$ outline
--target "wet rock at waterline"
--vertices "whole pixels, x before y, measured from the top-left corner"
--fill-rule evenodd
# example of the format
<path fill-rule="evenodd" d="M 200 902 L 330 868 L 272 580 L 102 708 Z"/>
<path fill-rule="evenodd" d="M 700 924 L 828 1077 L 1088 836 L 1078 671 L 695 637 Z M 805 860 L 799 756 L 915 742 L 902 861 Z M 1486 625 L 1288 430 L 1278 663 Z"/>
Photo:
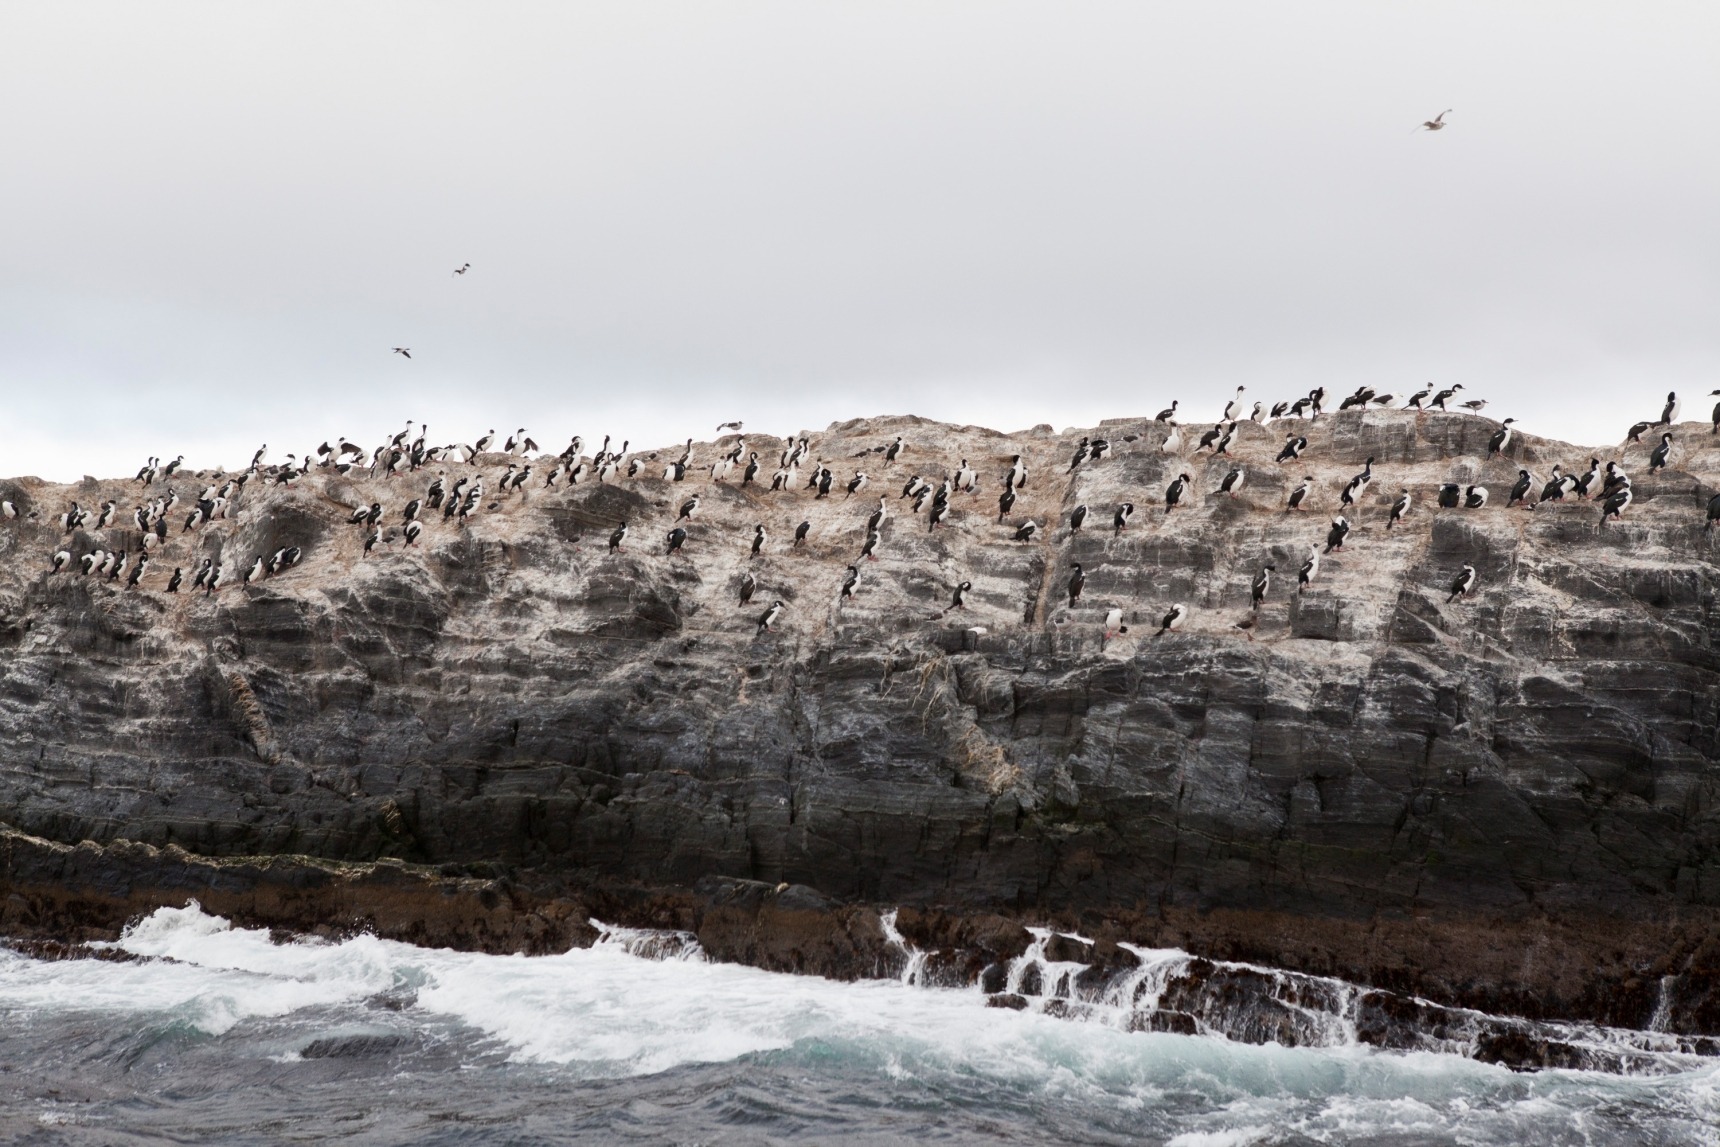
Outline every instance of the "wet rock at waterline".
<path fill-rule="evenodd" d="M 1521 434 L 1499 460 L 1483 461 L 1491 419 L 1351 410 L 1306 427 L 1309 449 L 1289 470 L 1273 464 L 1278 429 L 1242 423 L 1228 459 L 1164 455 L 1157 425 L 1107 424 L 1115 454 L 1064 473 L 1077 434 L 995 432 L 896 418 L 845 423 L 814 437 L 813 456 L 877 472 L 856 499 L 653 477 L 492 498 L 462 525 L 436 517 L 413 547 L 394 536 L 366 557 L 348 509 L 380 500 L 391 522 L 429 476 L 367 479 L 314 471 L 294 487 L 249 486 L 226 519 L 170 536 L 140 588 L 46 570 L 54 546 L 139 548 L 137 532 L 114 528 L 64 540 L 47 521 L 70 500 L 136 502 L 135 483 L 0 483 L 26 516 L 0 529 L 0 822 L 0 929 L 17 937 L 101 939 L 141 912 L 192 897 L 250 924 L 381 934 L 492 951 L 554 951 L 594 940 L 588 918 L 691 933 L 712 957 L 848 979 L 903 971 L 879 919 L 891 906 L 926 984 L 1001 984 L 998 994 L 1079 1004 L 1138 973 L 1124 944 L 1368 985 L 1392 1002 L 1379 1017 L 1357 1003 L 1357 1038 L 1389 1047 L 1403 1004 L 1700 1036 L 1720 1033 L 1720 811 L 1716 767 L 1715 544 L 1701 527 L 1720 448 L 1682 428 L 1678 469 L 1648 476 L 1643 446 L 1610 452 L 1638 476 L 1636 504 L 1603 529 L 1593 503 L 1440 512 L 1431 494 L 1446 480 L 1508 488 L 1518 467 L 1586 466 L 1590 451 Z M 1377 474 L 1346 541 L 1303 595 L 1282 575 L 1248 634 L 1236 629 L 1261 560 L 1288 572 L 1325 529 L 1342 486 L 1371 454 Z M 215 555 L 235 566 L 285 543 L 305 548 L 299 567 L 211 596 L 161 593 L 168 573 Z M 910 472 L 939 477 L 966 457 L 981 479 L 934 532 L 898 493 Z M 1569 1039 L 1463 1036 L 1500 1061 L 1556 1061 Z M 1026 923 L 1078 935 L 1026 984 L 1008 982 L 1031 942 Z M 855 596 L 837 604 L 844 569 L 858 558 L 877 493 L 891 508 Z M 703 498 L 682 553 L 666 557 L 659 541 L 692 489 Z M 1003 470 L 1021 452 L 1032 473 L 1007 522 L 996 522 Z M 1217 1003 L 1192 994 L 1151 1012 L 1209 1025 Z M 1263 1008 L 1236 1022 L 1298 1039 L 1298 1022 Z M 1317 480 L 1309 514 L 1285 512 L 1282 499 L 1304 473 Z M 1404 484 L 1419 492 L 1406 522 L 1386 532 L 1387 505 Z M 1186 469 L 1196 492 L 1166 516 L 1162 487 Z M 1465 562 L 1479 571 L 1474 594 L 1447 604 L 1446 586 Z M 1250 469 L 1240 499 L 1214 493 L 1234 459 Z M 870 451 L 900 433 L 911 450 L 888 468 Z M 1142 508 L 1119 535 L 1101 510 L 1126 500 Z M 1171 602 L 1190 607 L 1179 631 L 1151 636 Z M 760 602 L 786 603 L 773 630 L 759 633 Z M 1087 581 L 1073 608 L 1064 587 L 1077 560 Z M 611 555 L 606 537 L 623 517 L 633 540 Z M 1103 619 L 1115 607 L 1131 630 L 1106 640 Z M 1078 503 L 1095 509 L 1078 535 L 1065 522 Z M 743 610 L 736 587 L 749 570 L 759 589 Z M 756 560 L 749 545 L 759 522 L 773 541 Z"/>

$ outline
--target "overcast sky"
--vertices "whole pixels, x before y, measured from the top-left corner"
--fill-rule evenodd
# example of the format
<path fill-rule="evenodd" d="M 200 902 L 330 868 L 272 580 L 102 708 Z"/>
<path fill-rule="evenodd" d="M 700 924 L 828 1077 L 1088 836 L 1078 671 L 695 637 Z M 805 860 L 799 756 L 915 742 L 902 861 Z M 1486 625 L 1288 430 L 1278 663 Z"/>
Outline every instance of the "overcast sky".
<path fill-rule="evenodd" d="M 1009 429 L 1152 413 L 1175 397 L 1207 419 L 1239 383 L 1255 397 L 1458 382 L 1534 432 L 1609 442 L 1676 388 L 1698 418 L 1720 382 L 1720 3 L 998 3 L 626 3 L 611 4 L 0 4 L 0 473 L 131 472 L 150 454 L 233 466 L 266 440 L 275 459 L 341 433 L 371 441 L 415 417 L 440 441 L 526 425 L 554 449 L 574 433 L 660 446 L 736 418 L 773 435 L 860 415 L 912 413 Z M 1449 106 L 1447 131 L 1412 130 Z"/>

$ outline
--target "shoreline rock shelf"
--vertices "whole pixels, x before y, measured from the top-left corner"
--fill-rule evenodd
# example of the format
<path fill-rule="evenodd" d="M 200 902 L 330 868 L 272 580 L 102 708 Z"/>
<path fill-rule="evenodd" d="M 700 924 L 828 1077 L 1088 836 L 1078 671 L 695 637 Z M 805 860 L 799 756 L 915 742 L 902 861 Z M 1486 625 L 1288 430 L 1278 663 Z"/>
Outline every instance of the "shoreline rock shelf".
<path fill-rule="evenodd" d="M 879 914 L 899 905 L 901 935 L 974 982 L 1031 923 L 1089 937 L 1335 978 L 1451 1007 L 1693 1035 L 1720 1035 L 1720 650 L 1716 646 L 1717 541 L 1703 528 L 1720 458 L 1707 424 L 1675 426 L 1673 464 L 1650 474 L 1647 444 L 1593 451 L 1514 432 L 1500 456 L 1486 451 L 1500 423 L 1474 415 L 1351 409 L 1291 424 L 1310 444 L 1281 466 L 1282 423 L 1239 422 L 1225 456 L 1160 449 L 1168 427 L 1140 419 L 1011 435 L 908 418 L 857 419 L 815 435 L 797 481 L 664 480 L 666 449 L 638 477 L 487 493 L 464 521 L 429 514 L 409 547 L 400 514 L 438 469 L 495 483 L 509 457 L 372 479 L 315 467 L 292 484 L 250 483 L 214 521 L 167 535 L 140 584 L 48 569 L 56 550 L 140 552 L 132 505 L 208 479 L 0 484 L 21 515 L 0 529 L 0 934 L 37 941 L 103 938 L 141 912 L 194 897 L 235 921 L 298 929 L 369 927 L 398 938 L 512 952 L 592 942 L 588 921 L 691 931 L 713 957 L 839 977 L 896 974 Z M 1590 458 L 1619 459 L 1635 480 L 1633 504 L 1603 527 L 1596 501 L 1439 510 L 1443 484 L 1510 490 L 1519 470 L 1587 472 Z M 936 484 L 966 458 L 979 476 L 934 531 L 899 493 L 915 472 Z M 1293 574 L 1339 510 L 1339 494 L 1370 456 L 1375 479 L 1345 511 L 1352 530 L 1300 594 Z M 53 520 L 71 502 L 118 502 L 117 525 L 65 534 Z M 218 594 L 162 592 L 175 566 L 191 575 L 207 556 L 229 569 Z M 300 546 L 299 564 L 241 584 L 255 556 Z M 997 502 L 1015 454 L 1030 476 L 1001 523 Z M 701 498 L 679 555 L 661 542 L 693 492 Z M 1265 560 L 1280 571 L 1256 616 L 1249 585 Z M 873 560 L 858 560 L 880 494 L 888 506 Z M 1081 438 L 1103 437 L 1112 449 L 1065 472 Z M 383 506 L 378 542 L 349 518 L 374 502 Z M 1306 513 L 1283 508 L 1305 474 L 1315 478 Z M 837 476 L 828 498 L 804 486 L 819 463 Z M 1180 472 L 1193 480 L 1169 515 L 1162 492 Z M 783 441 L 747 435 L 748 447 L 773 464 Z M 1407 486 L 1414 508 L 1388 532 L 1390 505 Z M 1463 565 L 1477 569 L 1474 591 L 1446 601 Z M 1248 472 L 1236 498 L 1218 489 L 1235 464 Z M 1180 629 L 1154 636 L 1173 604 L 1187 608 Z M 736 441 L 691 447 L 707 467 Z M 1075 561 L 1086 577 L 1074 608 L 1065 589 Z M 1127 501 L 1141 509 L 1117 532 L 1111 510 Z M 849 565 L 861 571 L 853 598 L 837 599 Z M 769 632 L 757 620 L 771 600 L 786 606 Z M 611 554 L 609 533 L 625 519 L 628 544 Z M 1113 608 L 1129 632 L 1105 636 Z"/>

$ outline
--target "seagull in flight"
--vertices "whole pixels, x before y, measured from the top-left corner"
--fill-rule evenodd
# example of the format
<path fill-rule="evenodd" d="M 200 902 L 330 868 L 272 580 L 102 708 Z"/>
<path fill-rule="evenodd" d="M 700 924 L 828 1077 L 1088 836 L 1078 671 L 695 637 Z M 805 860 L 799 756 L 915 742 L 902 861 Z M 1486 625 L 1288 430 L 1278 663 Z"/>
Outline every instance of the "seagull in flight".
<path fill-rule="evenodd" d="M 460 267 L 453 270 L 453 275 L 464 275 L 469 269 L 471 265 L 468 261 Z"/>
<path fill-rule="evenodd" d="M 1452 109 L 1446 109 L 1431 120 L 1426 121 L 1415 130 L 1440 131 L 1446 126 L 1443 122 L 1444 116 L 1451 113 Z"/>
<path fill-rule="evenodd" d="M 411 359 L 410 348 L 402 347 L 393 347 L 393 353 L 399 354 L 409 359 Z"/>

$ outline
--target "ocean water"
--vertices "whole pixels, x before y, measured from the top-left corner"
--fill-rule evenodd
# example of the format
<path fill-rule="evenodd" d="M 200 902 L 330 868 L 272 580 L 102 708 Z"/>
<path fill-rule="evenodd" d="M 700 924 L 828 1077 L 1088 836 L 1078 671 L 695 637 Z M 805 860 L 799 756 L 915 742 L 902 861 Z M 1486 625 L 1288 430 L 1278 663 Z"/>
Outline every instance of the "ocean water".
<path fill-rule="evenodd" d="M 929 989 L 892 981 L 846 984 L 706 962 L 691 939 L 613 930 L 595 947 L 550 957 L 503 957 L 422 949 L 373 938 L 281 943 L 191 907 L 160 910 L 132 927 L 114 948 L 145 959 L 40 961 L 0 949 L 0 1143 L 63 1144 L 342 1142 L 359 1144 L 682 1143 L 1160 1143 L 1180 1147 L 1240 1147 L 1245 1144 L 1720 1144 L 1720 1062 L 1639 1077 L 1566 1071 L 1519 1074 L 1454 1055 L 1248 1045 L 1210 1036 L 1131 1033 L 1119 1026 L 985 1007 L 978 990 Z"/>

